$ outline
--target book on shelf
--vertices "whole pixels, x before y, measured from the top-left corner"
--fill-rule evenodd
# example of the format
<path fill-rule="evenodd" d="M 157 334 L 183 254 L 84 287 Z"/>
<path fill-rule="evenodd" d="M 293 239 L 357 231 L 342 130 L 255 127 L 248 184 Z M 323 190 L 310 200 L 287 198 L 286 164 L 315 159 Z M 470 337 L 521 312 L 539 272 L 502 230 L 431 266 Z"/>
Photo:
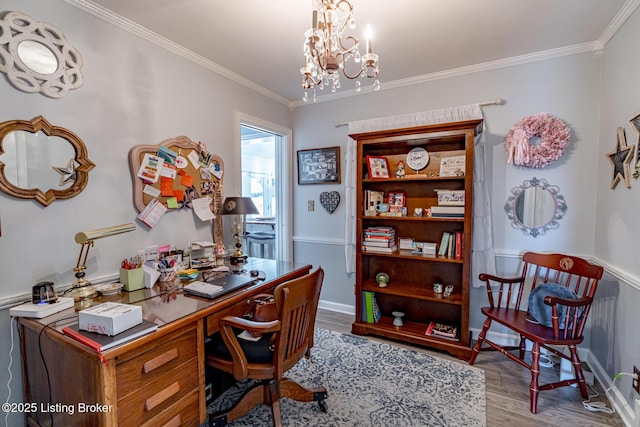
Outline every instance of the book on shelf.
<path fill-rule="evenodd" d="M 394 245 L 394 241 L 393 239 L 383 240 L 378 240 L 380 239 L 373 240 L 365 239 L 363 240 L 363 244 L 364 246 L 377 247 L 390 247 Z"/>
<path fill-rule="evenodd" d="M 458 331 L 456 326 L 454 325 L 442 322 L 430 321 L 425 331 L 425 335 L 448 339 L 458 339 Z"/>
<path fill-rule="evenodd" d="M 441 256 L 446 256 L 449 243 L 450 235 L 451 237 L 450 233 L 445 231 L 446 232 L 443 232 L 442 236 L 438 250 L 438 255 Z"/>
<path fill-rule="evenodd" d="M 62 328 L 63 333 L 73 339 L 89 347 L 98 353 L 101 353 L 114 347 L 156 331 L 159 327 L 156 323 L 143 319 L 143 322 L 116 335 L 112 336 L 81 330 L 77 324 Z"/>
<path fill-rule="evenodd" d="M 389 247 L 367 246 L 363 245 L 362 248 L 362 252 L 377 253 L 393 253 L 397 251 L 397 245 L 393 244 L 395 245 Z"/>
<path fill-rule="evenodd" d="M 363 306 L 362 310 L 363 310 L 362 320 L 368 323 L 376 323 L 380 320 L 381 316 L 381 312 L 377 303 L 375 293 L 371 291 L 363 291 Z"/>
<path fill-rule="evenodd" d="M 464 215 L 465 211 L 465 207 L 463 206 L 433 206 L 430 208 L 432 216 L 434 214 L 459 214 Z"/>

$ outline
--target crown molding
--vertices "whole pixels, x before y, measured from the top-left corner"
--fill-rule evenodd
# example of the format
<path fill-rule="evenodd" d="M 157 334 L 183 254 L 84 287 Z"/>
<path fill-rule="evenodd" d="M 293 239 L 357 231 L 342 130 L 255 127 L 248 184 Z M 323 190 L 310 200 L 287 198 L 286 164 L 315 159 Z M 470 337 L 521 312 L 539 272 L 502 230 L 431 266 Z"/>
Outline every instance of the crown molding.
<path fill-rule="evenodd" d="M 605 29 L 596 42 L 599 44 L 601 49 L 603 49 L 631 15 L 640 5 L 640 0 L 627 0 Z"/>
<path fill-rule="evenodd" d="M 188 60 L 282 104 L 292 109 L 320 102 L 330 101 L 373 92 L 373 88 L 368 86 L 363 88 L 358 92 L 354 89 L 320 95 L 316 97 L 316 102 L 305 102 L 301 100 L 290 100 L 280 95 L 177 44 L 89 0 L 61 0 L 66 3 L 135 35 L 147 40 Z M 420 84 L 427 82 L 471 74 L 587 52 L 601 52 L 608 43 L 631 15 L 640 5 L 640 0 L 627 0 L 597 40 L 590 42 L 553 49 L 447 70 L 382 83 L 379 90 L 385 90 Z"/>
<path fill-rule="evenodd" d="M 170 40 L 163 37 L 154 32 L 88 0 L 62 0 L 63 2 L 75 7 L 98 18 L 146 40 L 179 56 L 205 68 L 278 102 L 286 106 L 290 106 L 290 100 L 266 88 L 195 53 Z"/>

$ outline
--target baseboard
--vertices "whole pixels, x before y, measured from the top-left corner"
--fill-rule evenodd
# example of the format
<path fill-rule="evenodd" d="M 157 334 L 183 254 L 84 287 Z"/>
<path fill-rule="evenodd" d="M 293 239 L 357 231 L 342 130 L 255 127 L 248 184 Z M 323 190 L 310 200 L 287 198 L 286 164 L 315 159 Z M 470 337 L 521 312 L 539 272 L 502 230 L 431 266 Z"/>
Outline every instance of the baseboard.
<path fill-rule="evenodd" d="M 320 300 L 318 304 L 319 308 L 344 314 L 355 315 L 355 306 L 344 304 L 332 302 L 330 301 Z"/>
<path fill-rule="evenodd" d="M 627 427 L 639 426 L 638 422 L 639 422 L 634 413 L 634 409 L 620 391 L 612 378 L 609 377 L 605 370 L 596 358 L 595 358 L 590 350 L 586 350 L 586 354 L 584 357 L 580 354 L 581 360 L 585 361 L 595 376 L 595 377 L 604 390 L 611 404 Z"/>

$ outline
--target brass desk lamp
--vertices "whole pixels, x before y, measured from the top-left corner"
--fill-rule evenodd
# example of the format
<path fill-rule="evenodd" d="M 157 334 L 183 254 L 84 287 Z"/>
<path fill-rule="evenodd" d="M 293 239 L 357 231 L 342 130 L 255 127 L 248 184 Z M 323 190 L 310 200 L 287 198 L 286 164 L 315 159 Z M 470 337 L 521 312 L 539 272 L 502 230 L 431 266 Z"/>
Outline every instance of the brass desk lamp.
<path fill-rule="evenodd" d="M 95 240 L 119 234 L 130 232 L 136 230 L 136 225 L 132 223 L 124 224 L 86 232 L 80 232 L 75 235 L 75 239 L 76 243 L 80 244 L 81 248 L 77 263 L 74 269 L 76 279 L 70 289 L 65 293 L 74 298 L 75 302 L 95 297 L 97 293 L 95 289 L 89 281 L 84 278 L 85 274 L 87 257 L 90 249 L 93 245 Z"/>
<path fill-rule="evenodd" d="M 230 262 L 233 264 L 241 264 L 245 263 L 247 259 L 247 255 L 242 252 L 242 240 L 246 235 L 246 214 L 260 214 L 257 208 L 250 197 L 232 196 L 234 197 L 228 197 L 224 200 L 221 211 L 221 215 L 236 215 L 237 217 L 232 221 L 231 228 L 233 235 L 236 241 L 236 249 L 230 258 Z"/>

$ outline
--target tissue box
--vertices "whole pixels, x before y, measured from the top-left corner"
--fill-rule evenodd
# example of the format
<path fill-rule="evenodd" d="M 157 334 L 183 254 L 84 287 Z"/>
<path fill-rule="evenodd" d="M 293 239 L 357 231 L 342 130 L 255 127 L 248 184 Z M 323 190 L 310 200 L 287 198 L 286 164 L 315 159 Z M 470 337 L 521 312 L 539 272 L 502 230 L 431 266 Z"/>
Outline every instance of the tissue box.
<path fill-rule="evenodd" d="M 142 323 L 142 308 L 139 306 L 126 304 L 107 302 L 89 308 L 78 312 L 79 329 L 111 336 L 116 335 L 132 327 Z"/>
<path fill-rule="evenodd" d="M 130 270 L 120 268 L 120 281 L 124 286 L 124 291 L 132 291 L 144 288 L 144 272 L 143 268 L 128 269 Z"/>

